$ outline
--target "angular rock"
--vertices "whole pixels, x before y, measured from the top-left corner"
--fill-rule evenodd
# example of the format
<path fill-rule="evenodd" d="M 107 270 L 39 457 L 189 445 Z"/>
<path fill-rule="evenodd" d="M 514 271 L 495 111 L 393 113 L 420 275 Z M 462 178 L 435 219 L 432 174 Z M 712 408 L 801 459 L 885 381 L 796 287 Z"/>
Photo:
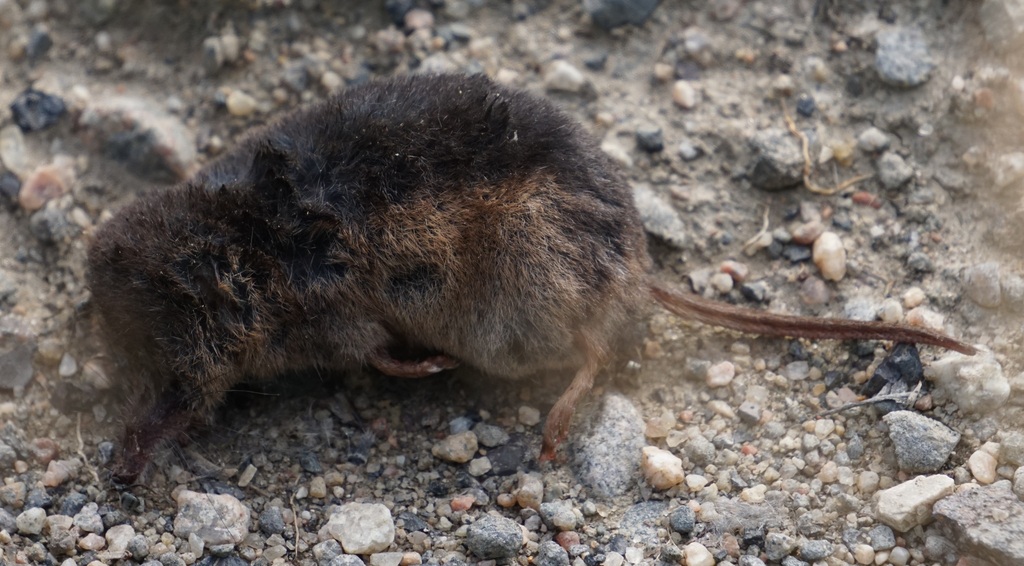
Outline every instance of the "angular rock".
<path fill-rule="evenodd" d="M 508 518 L 488 515 L 470 525 L 467 533 L 465 545 L 476 556 L 482 559 L 499 559 L 515 557 L 523 543 L 523 535 L 521 527 L 514 521 Z"/>
<path fill-rule="evenodd" d="M 779 128 L 771 128 L 757 132 L 749 141 L 754 153 L 754 158 L 748 169 L 748 177 L 752 185 L 763 190 L 773 191 L 792 187 L 802 182 L 804 162 L 799 142 L 786 130 Z"/>
<path fill-rule="evenodd" d="M 331 536 L 341 544 L 347 554 L 370 554 L 384 551 L 393 543 L 395 536 L 395 523 L 387 507 L 381 504 L 347 503 L 332 514 L 326 527 Z"/>
<path fill-rule="evenodd" d="M 925 377 L 932 381 L 950 399 L 955 401 L 962 411 L 978 415 L 987 415 L 1006 402 L 1010 394 L 1010 385 L 1003 373 L 1002 367 L 991 351 L 980 347 L 981 351 L 973 356 L 967 356 L 957 353 L 949 353 L 928 365 L 924 370 Z"/>
<path fill-rule="evenodd" d="M 66 112 L 66 106 L 63 100 L 58 96 L 30 88 L 18 95 L 10 105 L 10 109 L 15 122 L 21 130 L 25 133 L 41 130 L 53 126 Z"/>
<path fill-rule="evenodd" d="M 934 513 L 939 527 L 956 546 L 975 556 L 988 560 L 995 564 L 1024 564 L 1024 504 L 1010 490 L 1007 482 L 1000 482 L 990 486 L 964 490 L 939 501 L 934 505 Z"/>
<path fill-rule="evenodd" d="M 881 80 L 889 85 L 904 88 L 910 88 L 925 83 L 935 66 L 932 60 L 924 35 L 918 30 L 902 28 L 883 31 L 878 34 L 875 67 Z"/>
<path fill-rule="evenodd" d="M 876 518 L 899 532 L 905 532 L 915 527 L 930 522 L 932 515 L 932 507 L 935 502 L 953 492 L 954 480 L 946 475 L 932 475 L 930 476 L 920 476 L 878 493 L 876 504 Z"/>
<path fill-rule="evenodd" d="M 207 546 L 232 545 L 240 543 L 248 533 L 249 511 L 239 500 L 228 494 L 208 494 L 195 492 L 188 490 L 181 490 L 176 497 L 178 512 L 174 520 L 174 534 L 183 539 L 194 533 L 202 539 Z"/>
<path fill-rule="evenodd" d="M 889 427 L 889 435 L 894 444 L 897 462 L 901 470 L 910 473 L 933 473 L 942 468 L 959 441 L 961 435 L 956 431 L 935 420 L 911 411 L 893 411 L 882 418 Z"/>
<path fill-rule="evenodd" d="M 608 498 L 620 495 L 632 487 L 636 479 L 641 451 L 645 443 L 643 432 L 645 424 L 639 411 L 627 397 L 615 393 L 604 396 L 598 410 L 589 417 L 584 426 L 576 428 L 573 441 L 574 452 L 573 467 L 577 477 L 597 497 Z"/>
<path fill-rule="evenodd" d="M 647 183 L 638 183 L 633 186 L 634 202 L 637 208 L 646 231 L 678 249 L 682 249 L 687 242 L 686 227 L 677 211 L 669 202 L 656 192 Z"/>

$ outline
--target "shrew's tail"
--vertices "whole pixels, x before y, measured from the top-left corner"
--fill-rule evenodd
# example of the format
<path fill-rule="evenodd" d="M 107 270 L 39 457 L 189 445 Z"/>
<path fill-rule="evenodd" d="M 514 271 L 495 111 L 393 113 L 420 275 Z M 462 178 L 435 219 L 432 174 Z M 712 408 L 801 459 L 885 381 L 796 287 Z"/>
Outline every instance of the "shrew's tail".
<path fill-rule="evenodd" d="M 734 306 L 710 300 L 691 293 L 685 293 L 666 288 L 656 283 L 650 283 L 650 290 L 653 296 L 664 308 L 683 318 L 747 333 L 769 336 L 781 336 L 817 339 L 858 340 L 888 340 L 898 342 L 928 344 L 954 350 L 970 356 L 978 352 L 974 347 L 938 332 L 922 328 L 872 321 L 820 318 L 779 314 Z"/>

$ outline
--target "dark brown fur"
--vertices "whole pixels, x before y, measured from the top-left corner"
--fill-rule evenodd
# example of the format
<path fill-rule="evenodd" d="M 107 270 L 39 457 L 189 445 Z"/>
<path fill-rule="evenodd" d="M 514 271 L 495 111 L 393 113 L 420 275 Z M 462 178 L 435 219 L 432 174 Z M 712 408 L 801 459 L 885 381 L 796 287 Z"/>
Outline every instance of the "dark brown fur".
<path fill-rule="evenodd" d="M 545 454 L 549 457 L 596 373 L 631 335 L 650 302 L 645 236 L 628 186 L 576 124 L 543 99 L 499 86 L 482 76 L 415 76 L 369 83 L 290 114 L 273 125 L 253 131 L 235 149 L 183 185 L 139 198 L 98 231 L 89 254 L 89 285 L 124 388 L 134 403 L 116 472 L 122 480 L 136 477 L 156 443 L 207 417 L 241 380 L 268 379 L 297 368 L 339 369 L 370 364 L 393 376 L 420 377 L 462 363 L 498 377 L 518 378 L 547 370 L 577 370 L 577 378 L 552 411 L 545 434 Z M 935 343 L 936 335 L 888 328 L 886 336 Z M 768 333 L 800 335 L 799 320 L 791 318 L 770 328 Z M 430 352 L 421 360 L 392 359 L 396 349 Z M 694 306 L 660 293 L 656 296 L 686 315 Z"/>

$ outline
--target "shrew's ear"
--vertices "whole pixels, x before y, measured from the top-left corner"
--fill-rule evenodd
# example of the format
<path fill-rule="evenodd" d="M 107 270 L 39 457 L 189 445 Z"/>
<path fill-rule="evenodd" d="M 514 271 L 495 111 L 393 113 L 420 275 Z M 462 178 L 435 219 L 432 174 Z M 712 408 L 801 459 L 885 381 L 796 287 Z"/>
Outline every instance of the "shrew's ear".
<path fill-rule="evenodd" d="M 251 166 L 248 175 L 248 179 L 255 191 L 272 200 L 285 200 L 293 194 L 294 188 L 289 178 L 288 172 L 293 168 L 287 153 L 273 144 L 270 140 L 262 140 L 256 146 Z"/>
<path fill-rule="evenodd" d="M 509 126 L 510 118 L 510 111 L 508 99 L 500 93 L 495 93 L 486 95 L 484 102 L 487 106 L 482 122 L 483 126 L 480 133 L 480 137 L 487 141 L 496 142 L 506 137 Z"/>

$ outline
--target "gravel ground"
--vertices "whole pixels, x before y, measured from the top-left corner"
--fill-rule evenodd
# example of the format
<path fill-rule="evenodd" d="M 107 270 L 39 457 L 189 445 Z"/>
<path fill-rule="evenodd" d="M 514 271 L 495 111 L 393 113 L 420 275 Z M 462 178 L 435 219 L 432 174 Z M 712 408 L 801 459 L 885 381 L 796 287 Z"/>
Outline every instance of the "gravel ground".
<path fill-rule="evenodd" d="M 786 1 L 441 0 L 370 2 L 275 0 L 119 2 L 115 0 L 0 0 L 0 431 L 0 564 L 262 564 L 401 565 L 517 562 L 524 565 L 719 564 L 1024 564 L 1024 356 L 1018 347 L 1024 332 L 1024 143 L 1024 59 L 1024 11 L 1015 0 L 874 2 Z M 602 376 L 558 462 L 539 465 L 540 428 L 568 375 L 497 384 L 465 368 L 433 379 L 396 382 L 374 374 L 289 376 L 265 389 L 236 392 L 209 427 L 162 451 L 139 484 L 118 490 L 103 475 L 120 430 L 83 283 L 85 246 L 94 227 L 136 195 L 175 182 L 232 145 L 235 136 L 285 110 L 375 76 L 438 71 L 482 72 L 502 82 L 545 93 L 586 125 L 628 175 L 649 231 L 658 277 L 722 301 L 794 313 L 909 322 L 945 330 L 985 349 L 973 358 L 931 349 L 775 340 L 719 332 L 655 311 L 635 361 Z M 825 414 L 867 396 L 907 392 L 913 398 Z"/>

